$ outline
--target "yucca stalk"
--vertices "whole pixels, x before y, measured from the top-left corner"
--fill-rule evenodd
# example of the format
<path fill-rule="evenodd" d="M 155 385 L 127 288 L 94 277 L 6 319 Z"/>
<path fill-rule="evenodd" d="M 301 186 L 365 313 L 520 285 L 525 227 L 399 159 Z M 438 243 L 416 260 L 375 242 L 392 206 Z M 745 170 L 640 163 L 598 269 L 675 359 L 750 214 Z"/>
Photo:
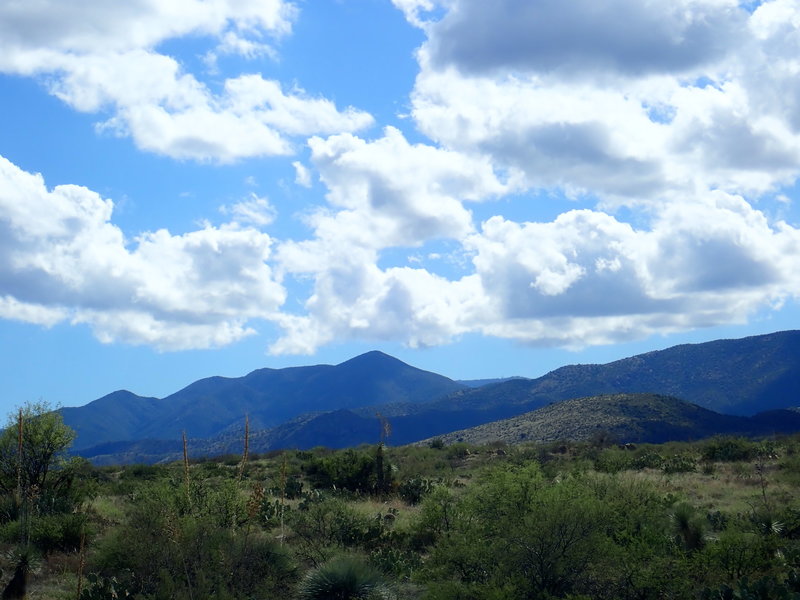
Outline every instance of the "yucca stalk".
<path fill-rule="evenodd" d="M 189 462 L 187 444 L 187 439 L 185 429 L 182 434 L 183 450 L 183 462 L 184 470 L 185 490 L 187 502 L 187 508 L 190 508 L 191 504 L 190 493 Z"/>
<path fill-rule="evenodd" d="M 245 421 L 244 444 L 242 457 L 239 469 L 238 478 L 240 482 L 242 478 L 248 458 L 249 450 L 249 416 L 245 415 Z"/>
<path fill-rule="evenodd" d="M 78 577 L 76 599 L 80 600 L 82 592 L 83 576 L 85 565 L 86 554 L 85 551 L 85 526 L 82 526 L 80 541 L 79 552 Z"/>
<path fill-rule="evenodd" d="M 184 545 L 180 528 L 178 523 L 174 522 L 172 518 L 168 518 L 165 524 L 165 531 L 169 540 L 174 544 L 176 548 L 183 567 L 186 580 L 187 589 L 190 600 L 194 600 L 192 582 L 189 568 L 184 549 Z"/>
<path fill-rule="evenodd" d="M 287 468 L 286 453 L 285 450 L 282 454 L 281 481 L 281 494 L 280 517 L 280 528 L 281 526 L 280 543 L 283 546 L 285 534 L 284 523 L 284 512 L 286 500 L 286 486 L 287 476 L 286 472 Z"/>
<path fill-rule="evenodd" d="M 22 498 L 22 469 L 23 447 L 23 411 L 20 407 L 18 417 L 18 433 L 17 474 L 16 472 L 17 480 L 17 502 L 20 503 Z"/>

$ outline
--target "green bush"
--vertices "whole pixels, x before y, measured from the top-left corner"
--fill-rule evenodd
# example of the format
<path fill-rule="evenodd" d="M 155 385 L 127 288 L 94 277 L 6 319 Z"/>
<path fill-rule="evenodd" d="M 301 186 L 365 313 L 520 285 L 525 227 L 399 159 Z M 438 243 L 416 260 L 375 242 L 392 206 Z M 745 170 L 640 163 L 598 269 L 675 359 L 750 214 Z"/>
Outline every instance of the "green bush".
<path fill-rule="evenodd" d="M 382 520 L 371 518 L 359 512 L 340 498 L 322 497 L 319 500 L 308 502 L 304 509 L 292 511 L 286 515 L 286 521 L 292 532 L 292 540 L 296 546 L 298 554 L 304 559 L 318 565 L 328 560 L 344 549 L 374 547 L 385 532 L 385 527 Z"/>
<path fill-rule="evenodd" d="M 717 436 L 708 441 L 703 448 L 702 453 L 702 459 L 706 461 L 725 462 L 745 461 L 755 459 L 759 453 L 759 447 L 756 443 L 741 437 L 721 436 Z"/>
<path fill-rule="evenodd" d="M 425 477 L 412 477 L 401 482 L 397 489 L 398 496 L 405 502 L 411 505 L 415 505 L 419 503 L 425 495 L 431 491 L 437 482 Z"/>
<path fill-rule="evenodd" d="M 346 490 L 357 493 L 370 493 L 374 490 L 377 483 L 376 461 L 373 456 L 364 452 L 349 449 L 344 451 L 337 452 L 328 456 L 311 458 L 305 465 L 306 475 L 315 488 L 324 489 L 337 489 Z"/>
<path fill-rule="evenodd" d="M 470 448 L 468 444 L 463 442 L 457 442 L 447 446 L 445 453 L 447 458 L 452 460 L 455 459 L 461 459 L 465 458 L 470 455 Z"/>
<path fill-rule="evenodd" d="M 696 472 L 697 468 L 697 462 L 693 457 L 682 454 L 667 457 L 661 466 L 663 473 L 668 474 L 691 472 Z"/>
<path fill-rule="evenodd" d="M 394 547 L 384 547 L 376 550 L 370 553 L 369 560 L 370 564 L 386 574 L 398 579 L 403 578 L 407 579 L 422 566 L 422 558 L 418 552 Z"/>
<path fill-rule="evenodd" d="M 86 578 L 86 586 L 82 591 L 79 600 L 120 600 L 133 597 L 126 587 L 122 584 L 114 577 L 103 577 L 95 573 L 91 573 Z"/>
<path fill-rule="evenodd" d="M 661 469 L 664 463 L 664 457 L 655 451 L 650 450 L 646 450 L 634 457 L 631 464 L 632 468 L 637 470 L 648 469 Z"/>
<path fill-rule="evenodd" d="M 594 463 L 595 470 L 606 473 L 617 473 L 623 470 L 630 469 L 633 465 L 633 460 L 630 451 L 614 448 L 607 448 L 600 452 Z"/>
<path fill-rule="evenodd" d="M 196 598 L 242 599 L 287 597 L 297 578 L 296 568 L 289 554 L 274 540 L 257 530 L 247 534 L 245 530 L 224 526 L 202 515 L 180 514 L 168 503 L 158 508 L 148 500 L 148 510 L 136 510 L 131 513 L 129 525 L 118 527 L 97 543 L 90 560 L 90 567 L 101 576 L 115 576 L 138 597 L 170 598 L 176 600 Z"/>

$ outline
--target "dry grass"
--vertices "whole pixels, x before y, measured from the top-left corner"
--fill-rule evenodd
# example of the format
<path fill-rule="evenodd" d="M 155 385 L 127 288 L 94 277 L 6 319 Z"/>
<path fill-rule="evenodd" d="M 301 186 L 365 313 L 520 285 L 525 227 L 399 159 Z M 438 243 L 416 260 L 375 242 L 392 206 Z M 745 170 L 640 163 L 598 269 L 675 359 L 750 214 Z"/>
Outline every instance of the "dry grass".
<path fill-rule="evenodd" d="M 698 508 L 704 510 L 717 510 L 731 514 L 744 514 L 752 511 L 754 507 L 762 506 L 764 501 L 761 480 L 753 463 L 714 463 L 711 472 L 678 473 L 667 475 L 658 470 L 648 469 L 637 471 L 628 471 L 625 476 L 651 482 L 666 495 L 672 494 L 685 499 Z M 778 476 L 777 463 L 773 461 L 768 464 L 764 474 L 765 490 L 768 501 L 772 503 L 783 504 L 791 501 L 794 495 L 791 487 L 782 482 Z"/>

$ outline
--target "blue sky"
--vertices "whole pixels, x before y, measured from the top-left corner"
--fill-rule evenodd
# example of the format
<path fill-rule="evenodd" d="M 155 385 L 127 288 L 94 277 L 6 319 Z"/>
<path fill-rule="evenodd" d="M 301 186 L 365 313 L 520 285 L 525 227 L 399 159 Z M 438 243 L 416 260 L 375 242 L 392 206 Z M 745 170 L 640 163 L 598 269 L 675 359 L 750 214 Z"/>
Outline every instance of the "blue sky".
<path fill-rule="evenodd" d="M 340 362 L 370 349 L 380 349 L 414 365 L 460 379 L 542 374 L 564 364 L 608 361 L 672 345 L 796 328 L 800 314 L 800 219 L 797 180 L 800 169 L 800 7 L 793 1 L 682 0 L 678 2 L 518 0 L 144 0 L 128 3 L 43 1 L 0 5 L 0 406 L 7 411 L 29 399 L 78 406 L 119 388 L 162 397 L 205 375 L 239 376 L 257 368 Z"/>

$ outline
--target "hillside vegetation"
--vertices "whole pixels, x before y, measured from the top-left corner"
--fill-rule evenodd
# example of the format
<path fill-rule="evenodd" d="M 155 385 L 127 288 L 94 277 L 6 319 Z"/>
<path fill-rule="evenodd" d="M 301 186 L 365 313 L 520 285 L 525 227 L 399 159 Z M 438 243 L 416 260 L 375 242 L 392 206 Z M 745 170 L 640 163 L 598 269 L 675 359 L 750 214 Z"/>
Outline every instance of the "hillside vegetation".
<path fill-rule="evenodd" d="M 439 436 L 446 443 L 463 442 L 483 444 L 499 441 L 511 444 L 527 441 L 543 443 L 562 440 L 585 441 L 602 434 L 624 442 L 658 442 L 701 439 L 717 434 L 736 434 L 750 436 L 800 431 L 800 412 L 788 410 L 768 411 L 751 418 L 721 414 L 675 398 L 652 394 L 612 394 L 563 401 L 511 418 Z"/>
<path fill-rule="evenodd" d="M 393 598 L 398 600 L 515 599 L 794 599 L 800 594 L 800 441 L 799 436 L 754 440 L 728 435 L 690 443 L 617 445 L 605 433 L 583 442 L 471 445 L 434 439 L 422 446 L 390 447 L 380 444 L 334 451 L 323 448 L 277 452 L 267 455 L 243 454 L 157 466 L 93 467 L 79 458 L 53 460 L 50 478 L 19 488 L 14 469 L 17 432 L 12 426 L 5 435 L 5 470 L 0 469 L 0 543 L 5 556 L 1 584 L 6 587 L 28 575 L 28 598 L 99 600 L 122 598 L 193 600 L 202 598 L 251 599 Z M 26 428 L 39 422 L 29 417 Z"/>

